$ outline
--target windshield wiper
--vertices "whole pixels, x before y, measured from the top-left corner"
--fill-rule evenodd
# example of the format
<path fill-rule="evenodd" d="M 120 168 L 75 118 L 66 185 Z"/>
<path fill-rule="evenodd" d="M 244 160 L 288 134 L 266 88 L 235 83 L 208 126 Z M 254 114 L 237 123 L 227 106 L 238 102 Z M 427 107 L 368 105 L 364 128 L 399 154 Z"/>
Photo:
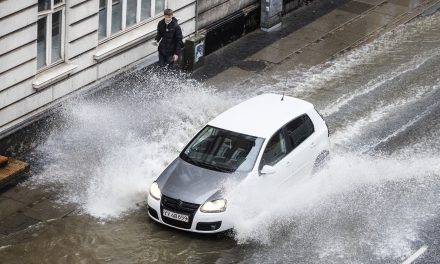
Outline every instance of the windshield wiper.
<path fill-rule="evenodd" d="M 233 172 L 233 170 L 231 169 L 226 168 L 218 166 L 211 164 L 202 164 L 205 166 L 221 172 Z"/>
<path fill-rule="evenodd" d="M 182 153 L 181 156 L 182 159 L 197 166 L 215 170 L 221 172 L 232 172 L 235 170 L 218 166 L 197 161 L 193 159 L 187 155 Z"/>
<path fill-rule="evenodd" d="M 200 166 L 201 163 L 197 161 L 196 161 L 188 156 L 188 155 L 182 153 L 182 157 L 181 158 L 188 162 L 192 163 L 192 164 Z"/>

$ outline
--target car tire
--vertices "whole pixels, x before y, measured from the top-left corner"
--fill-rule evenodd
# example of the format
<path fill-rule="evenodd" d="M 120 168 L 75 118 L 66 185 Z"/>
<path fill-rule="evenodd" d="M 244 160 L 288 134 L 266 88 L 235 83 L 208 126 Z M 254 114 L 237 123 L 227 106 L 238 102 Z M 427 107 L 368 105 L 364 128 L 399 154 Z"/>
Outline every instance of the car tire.
<path fill-rule="evenodd" d="M 319 154 L 315 160 L 313 168 L 313 173 L 315 173 L 322 169 L 323 167 L 327 162 L 328 161 L 330 152 L 328 150 L 324 150 Z"/>

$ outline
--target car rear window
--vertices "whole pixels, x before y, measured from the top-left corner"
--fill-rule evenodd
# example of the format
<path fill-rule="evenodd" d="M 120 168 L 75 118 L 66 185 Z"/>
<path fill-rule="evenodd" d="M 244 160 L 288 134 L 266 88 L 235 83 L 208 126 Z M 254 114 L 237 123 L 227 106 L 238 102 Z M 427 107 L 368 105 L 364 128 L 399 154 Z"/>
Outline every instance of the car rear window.
<path fill-rule="evenodd" d="M 285 126 L 286 128 L 287 137 L 290 143 L 291 148 L 294 149 L 310 136 L 310 135 L 314 133 L 314 126 L 311 120 L 308 115 L 303 115 L 295 119 L 290 122 Z"/>

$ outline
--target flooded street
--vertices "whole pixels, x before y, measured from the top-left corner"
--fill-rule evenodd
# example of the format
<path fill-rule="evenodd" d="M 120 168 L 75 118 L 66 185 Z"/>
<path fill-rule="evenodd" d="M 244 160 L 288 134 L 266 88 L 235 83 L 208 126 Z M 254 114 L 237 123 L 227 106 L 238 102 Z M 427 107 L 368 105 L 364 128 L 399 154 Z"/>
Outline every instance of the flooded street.
<path fill-rule="evenodd" d="M 209 87 L 185 76 L 164 77 L 145 69 L 114 83 L 111 89 L 98 91 L 92 95 L 67 102 L 32 136 L 37 139 L 29 152 L 24 146 L 11 146 L 9 151 L 23 157 L 33 168 L 31 177 L 24 182 L 25 186 L 53 193 L 61 206 L 75 205 L 77 211 L 61 219 L 38 224 L 0 240 L 0 260 L 5 263 L 400 263 L 425 244 L 429 248 L 419 263 L 440 262 L 440 154 L 440 13 L 419 18 L 365 45 L 345 53 L 330 62 L 310 68 L 300 66 L 289 71 L 268 71 L 239 87 Z M 332 149 L 331 157 L 325 168 L 309 179 L 296 185 L 271 186 L 261 180 L 241 187 L 229 198 L 236 228 L 233 233 L 219 236 L 202 236 L 174 230 L 155 223 L 147 217 L 146 199 L 149 186 L 185 145 L 209 120 L 230 107 L 262 92 L 284 93 L 313 102 L 329 126 Z"/>

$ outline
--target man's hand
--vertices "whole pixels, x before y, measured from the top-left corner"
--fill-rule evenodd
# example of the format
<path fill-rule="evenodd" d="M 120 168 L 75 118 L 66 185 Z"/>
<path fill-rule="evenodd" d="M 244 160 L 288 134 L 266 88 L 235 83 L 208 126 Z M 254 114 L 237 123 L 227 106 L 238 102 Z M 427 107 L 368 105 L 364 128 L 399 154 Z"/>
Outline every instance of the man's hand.
<path fill-rule="evenodd" d="M 158 41 L 154 40 L 152 43 L 152 45 L 157 46 L 158 46 Z"/>
<path fill-rule="evenodd" d="M 174 54 L 176 55 L 173 55 L 174 62 L 176 62 L 178 59 L 178 55 Z"/>

